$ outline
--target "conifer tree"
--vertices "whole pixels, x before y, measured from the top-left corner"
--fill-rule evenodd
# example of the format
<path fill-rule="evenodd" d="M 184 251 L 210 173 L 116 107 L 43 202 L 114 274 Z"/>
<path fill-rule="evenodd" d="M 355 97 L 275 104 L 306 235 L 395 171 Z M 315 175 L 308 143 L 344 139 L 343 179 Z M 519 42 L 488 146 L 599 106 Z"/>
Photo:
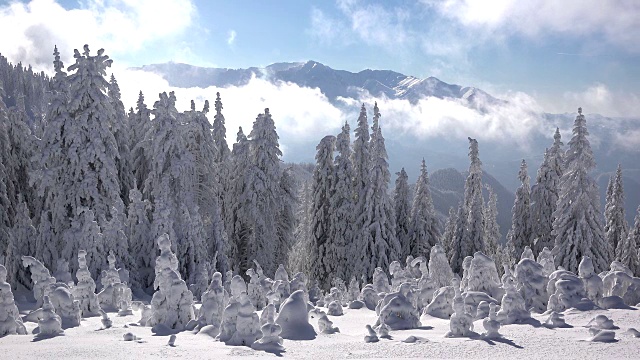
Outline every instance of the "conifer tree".
<path fill-rule="evenodd" d="M 329 235 L 333 245 L 327 254 L 329 259 L 336 259 L 335 263 L 331 265 L 330 271 L 335 278 L 347 279 L 351 274 L 351 268 L 348 263 L 347 256 L 347 250 L 354 240 L 354 226 L 355 212 L 353 181 L 354 173 L 351 161 L 350 132 L 350 127 L 346 121 L 340 134 L 336 137 L 336 145 L 337 155 L 334 162 L 334 169 L 335 177 L 331 191 L 330 200 L 330 212 Z"/>
<path fill-rule="evenodd" d="M 452 244 L 454 239 L 456 227 L 457 219 L 457 213 L 454 207 L 449 208 L 448 216 L 446 220 L 443 233 L 440 241 L 447 256 L 447 259 L 450 259 L 452 250 Z"/>
<path fill-rule="evenodd" d="M 421 165 L 421 171 L 416 184 L 416 191 L 411 212 L 410 231 L 409 235 L 410 243 L 410 255 L 415 257 L 422 256 L 429 259 L 429 254 L 432 247 L 436 245 L 440 237 L 440 232 L 429 188 L 429 183 L 425 160 L 423 159 Z"/>
<path fill-rule="evenodd" d="M 229 242 L 228 255 L 229 267 L 234 270 L 239 270 L 242 263 L 246 264 L 246 260 L 242 258 L 247 241 L 247 236 L 249 232 L 249 228 L 247 216 L 247 209 L 242 206 L 242 200 L 248 197 L 248 187 L 246 174 L 251 165 L 249 141 L 240 126 L 237 136 L 236 142 L 233 146 L 229 187 L 226 193 L 225 200 L 225 206 L 226 210 L 225 221 Z"/>
<path fill-rule="evenodd" d="M 527 171 L 527 165 L 524 159 L 522 161 L 518 175 L 521 185 L 516 191 L 516 195 L 512 212 L 512 226 L 507 237 L 508 246 L 512 251 L 511 255 L 513 259 L 519 259 L 523 251 L 525 246 L 531 246 L 532 242 L 532 228 L 530 202 L 530 180 Z"/>
<path fill-rule="evenodd" d="M 0 161 L 0 256 L 6 257 L 11 235 L 9 218 L 11 209 L 7 191 L 7 178 L 6 169 L 4 165 L 4 161 Z M 9 149 L 9 144 L 7 134 L 8 114 L 5 104 L 3 101 L 4 91 L 2 82 L 0 79 L 0 151 L 5 155 Z"/>
<path fill-rule="evenodd" d="M 330 281 L 333 275 L 332 271 L 341 260 L 334 257 L 336 253 L 334 239 L 330 238 L 331 210 L 331 205 L 330 201 L 335 179 L 333 160 L 336 139 L 332 134 L 324 137 L 316 147 L 316 166 L 313 173 L 312 192 L 312 198 L 311 229 L 313 240 L 313 246 L 316 250 L 312 251 L 312 256 L 317 256 L 317 258 L 312 258 L 311 270 L 312 272 L 311 277 L 319 281 L 321 286 L 327 291 L 331 285 Z"/>
<path fill-rule="evenodd" d="M 279 209 L 277 221 L 277 231 L 278 241 L 276 249 L 276 255 L 275 259 L 277 264 L 288 265 L 288 256 L 294 242 L 293 234 L 295 227 L 295 210 L 297 203 L 296 185 L 295 176 L 291 167 L 283 171 L 279 182 L 281 197 L 281 208 Z"/>
<path fill-rule="evenodd" d="M 130 134 L 131 130 L 125 110 L 124 106 L 121 100 L 121 92 L 115 76 L 112 74 L 108 85 L 107 92 L 114 114 L 113 122 L 111 128 L 117 145 L 119 157 L 115 159 L 118 173 L 118 178 L 120 185 L 120 194 L 123 204 L 127 207 L 129 199 L 129 191 L 133 186 L 134 180 L 133 169 L 131 159 L 130 146 L 131 138 Z"/>
<path fill-rule="evenodd" d="M 408 175 L 403 167 L 400 172 L 396 173 L 397 177 L 395 182 L 394 199 L 394 206 L 396 217 L 396 237 L 401 246 L 402 251 L 400 257 L 401 259 L 405 259 L 411 254 L 410 233 L 411 226 L 410 222 L 411 208 L 408 180 Z"/>
<path fill-rule="evenodd" d="M 638 244 L 640 244 L 640 207 L 639 205 L 634 221 L 634 225 L 626 237 L 621 240 L 618 244 L 619 254 L 619 260 L 633 272 L 636 277 L 640 275 L 640 260 L 638 257 Z"/>
<path fill-rule="evenodd" d="M 605 209 L 605 224 L 604 229 L 606 241 L 610 249 L 610 259 L 621 260 L 621 254 L 624 249 L 618 245 L 627 237 L 629 227 L 625 217 L 624 198 L 624 192 L 622 176 L 622 169 L 619 164 L 615 176 L 611 177 L 609 182 L 610 192 L 608 187 Z"/>
<path fill-rule="evenodd" d="M 36 240 L 36 248 L 35 257 L 41 261 L 47 268 L 52 269 L 57 265 L 58 254 L 61 254 L 62 249 L 57 247 L 63 247 L 63 242 L 56 242 L 54 230 L 52 226 L 51 219 L 53 218 L 50 211 L 43 211 L 40 218 L 40 222 L 38 226 L 38 232 Z"/>
<path fill-rule="evenodd" d="M 584 256 L 588 256 L 592 259 L 596 273 L 606 270 L 609 266 L 609 248 L 604 237 L 604 232 L 600 217 L 598 188 L 596 183 L 588 174 L 595 166 L 593 155 L 587 136 L 586 120 L 580 107 L 574 123 L 573 136 L 569 143 L 565 158 L 565 168 L 560 183 L 560 194 L 553 227 L 553 234 L 555 238 L 555 244 L 553 252 L 557 264 L 572 272 L 577 272 L 579 263 Z"/>
<path fill-rule="evenodd" d="M 81 207 L 71 222 L 71 227 L 63 232 L 64 249 L 62 254 L 77 254 L 80 249 L 87 249 L 87 260 L 92 278 L 97 279 L 100 271 L 106 267 L 106 259 L 104 245 L 104 238 L 96 221 L 93 211 L 86 207 Z M 75 273 L 78 268 L 78 262 L 77 258 L 70 258 L 69 265 L 69 269 L 71 273 Z"/>
<path fill-rule="evenodd" d="M 32 223 L 26 202 L 23 200 L 18 203 L 14 225 L 12 229 L 11 240 L 11 255 L 7 257 L 5 263 L 10 279 L 13 279 L 15 285 L 20 284 L 26 286 L 27 288 L 31 287 L 30 274 L 25 267 L 20 266 L 20 260 L 22 256 L 31 256 L 35 254 L 37 232 Z"/>
<path fill-rule="evenodd" d="M 466 229 L 467 220 L 468 218 L 464 209 L 464 204 L 459 204 L 457 212 L 455 226 L 450 248 L 449 260 L 453 273 L 461 273 L 462 269 L 462 263 L 466 255 L 465 256 L 464 244 L 470 242 L 469 233 Z"/>
<path fill-rule="evenodd" d="M 500 236 L 500 229 L 497 220 L 498 215 L 497 202 L 497 195 L 491 186 L 485 185 L 488 190 L 489 195 L 489 199 L 484 209 L 483 217 L 484 225 L 484 240 L 485 254 L 495 260 L 498 265 L 500 264 L 497 260 L 500 248 L 499 242 Z"/>
<path fill-rule="evenodd" d="M 279 148 L 278 136 L 274 122 L 268 108 L 266 108 L 264 114 L 259 114 L 254 123 L 250 136 L 250 153 L 251 165 L 248 170 L 247 177 L 247 190 L 250 197 L 243 199 L 244 205 L 248 211 L 247 219 L 250 230 L 245 250 L 244 261 L 240 268 L 242 274 L 253 265 L 253 260 L 257 260 L 263 268 L 266 273 L 275 273 L 276 265 L 274 261 L 274 254 L 277 242 L 277 231 L 276 220 L 281 207 L 279 181 L 281 174 L 280 165 L 282 153 Z"/>
<path fill-rule="evenodd" d="M 153 135 L 153 125 L 150 118 L 150 111 L 144 102 L 144 94 L 140 91 L 136 106 L 136 111 L 129 116 L 129 121 L 132 133 L 131 138 L 131 143 L 130 147 L 132 155 L 132 169 L 135 177 L 135 181 L 139 190 L 142 190 L 148 176 L 150 169 L 150 162 L 151 142 L 149 137 Z"/>
<path fill-rule="evenodd" d="M 213 120 L 212 129 L 216 152 L 215 163 L 221 163 L 226 162 L 231 155 L 231 152 L 228 146 L 226 139 L 226 133 L 225 120 L 224 116 L 222 112 L 223 107 L 219 92 L 216 93 L 215 109 L 216 113 Z"/>
<path fill-rule="evenodd" d="M 553 215 L 555 211 L 558 199 L 558 190 L 560 177 L 556 170 L 550 165 L 554 160 L 551 155 L 551 151 L 547 149 L 545 152 L 543 161 L 537 173 L 536 180 L 536 184 L 531 191 L 531 214 L 533 237 L 535 241 L 533 248 L 534 254 L 539 254 L 544 247 L 553 248 L 554 238 L 552 237 L 553 223 L 554 219 Z"/>
<path fill-rule="evenodd" d="M 354 171 L 354 193 L 355 203 L 354 238 L 353 242 L 349 245 L 348 258 L 353 260 L 353 274 L 360 274 L 366 278 L 370 278 L 375 267 L 372 268 L 371 253 L 371 235 L 367 228 L 369 224 L 368 214 L 370 205 L 370 200 L 367 196 L 368 189 L 370 188 L 370 178 L 369 171 L 371 170 L 370 163 L 370 136 L 366 109 L 363 103 L 362 105 L 355 131 L 355 138 L 353 146 L 352 160 Z"/>
<path fill-rule="evenodd" d="M 148 200 L 142 198 L 142 194 L 135 186 L 129 193 L 130 201 L 129 199 L 128 214 L 125 229 L 125 233 L 129 241 L 129 246 L 131 253 L 134 257 L 134 263 L 133 268 L 130 272 L 132 279 L 144 289 L 152 285 L 154 280 L 151 275 L 154 271 L 152 259 L 155 254 L 153 245 L 154 239 L 150 237 L 151 228 L 150 217 L 151 205 Z"/>

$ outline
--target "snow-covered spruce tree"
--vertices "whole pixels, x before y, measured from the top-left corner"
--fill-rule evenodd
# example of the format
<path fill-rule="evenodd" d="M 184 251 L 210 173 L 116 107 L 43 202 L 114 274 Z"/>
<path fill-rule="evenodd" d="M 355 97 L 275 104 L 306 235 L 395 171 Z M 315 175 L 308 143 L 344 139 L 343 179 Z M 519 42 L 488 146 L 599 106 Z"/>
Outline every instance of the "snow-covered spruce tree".
<path fill-rule="evenodd" d="M 484 240 L 485 254 L 494 260 L 498 266 L 500 265 L 497 258 L 499 251 L 500 228 L 497 222 L 498 213 L 497 204 L 497 195 L 491 186 L 485 185 L 489 194 L 489 199 L 483 211 L 484 231 Z"/>
<path fill-rule="evenodd" d="M 132 253 L 129 243 L 129 239 L 126 233 L 126 215 L 123 208 L 114 207 L 112 210 L 113 217 L 109 220 L 104 220 L 100 221 L 101 225 L 101 233 L 103 234 L 104 242 L 104 250 L 105 254 L 113 254 L 117 260 L 118 268 L 123 268 L 130 272 L 135 269 L 135 261 L 134 257 L 135 253 Z M 138 286 L 138 282 L 130 285 Z M 103 263 L 107 264 L 108 260 Z"/>
<path fill-rule="evenodd" d="M 610 248 L 611 254 L 610 259 L 619 261 L 621 253 L 624 249 L 618 245 L 627 237 L 629 227 L 625 217 L 624 198 L 624 192 L 622 174 L 622 169 L 619 164 L 615 176 L 611 178 L 609 183 L 611 188 L 611 192 L 607 191 L 607 195 L 605 209 L 605 223 L 604 228 L 606 241 Z"/>
<path fill-rule="evenodd" d="M 387 269 L 392 261 L 401 260 L 401 246 L 396 237 L 396 219 L 392 202 L 388 192 L 390 177 L 386 147 L 381 127 L 377 125 L 375 138 L 375 142 L 371 143 L 371 163 L 372 167 L 370 173 L 371 178 L 369 188 L 366 193 L 370 206 L 365 208 L 365 225 L 364 230 L 369 232 L 372 240 L 371 255 L 371 276 L 376 267 Z M 376 103 L 374 109 L 374 124 L 378 124 L 380 116 Z"/>
<path fill-rule="evenodd" d="M 420 256 L 429 257 L 430 248 L 438 243 L 440 236 L 439 224 L 436 216 L 429 188 L 429 183 L 427 170 L 424 158 L 421 164 L 421 171 L 417 181 L 415 194 L 411 210 L 410 231 L 409 235 L 410 243 L 410 255 L 416 257 Z"/>
<path fill-rule="evenodd" d="M 251 165 L 249 141 L 240 126 L 237 136 L 236 142 L 233 146 L 229 187 L 226 192 L 225 197 L 225 221 L 229 242 L 228 255 L 230 269 L 239 269 L 242 263 L 247 263 L 246 259 L 242 259 L 246 245 L 249 228 L 247 217 L 247 209 L 242 206 L 242 199 L 248 198 L 246 173 Z"/>
<path fill-rule="evenodd" d="M 619 261 L 632 271 L 636 277 L 640 276 L 640 261 L 637 249 L 640 242 L 640 207 L 639 205 L 634 221 L 634 225 L 629 231 L 627 236 L 618 243 L 619 254 L 618 255 Z"/>
<path fill-rule="evenodd" d="M 354 172 L 354 192 L 357 203 L 357 213 L 359 213 L 362 208 L 363 202 L 362 196 L 370 180 L 369 173 L 371 168 L 370 163 L 371 159 L 370 150 L 370 137 L 367 118 L 367 113 L 364 104 L 362 105 L 355 132 L 355 139 L 353 145 L 353 152 L 351 156 Z"/>
<path fill-rule="evenodd" d="M 245 262 L 240 265 L 240 272 L 245 273 L 247 269 L 253 266 L 253 260 L 257 260 L 261 265 L 266 273 L 274 273 L 277 266 L 274 261 L 274 254 L 278 240 L 276 220 L 281 206 L 281 200 L 279 182 L 281 172 L 280 165 L 282 153 L 279 147 L 279 139 L 274 122 L 268 108 L 266 108 L 264 114 L 259 114 L 254 122 L 250 137 L 250 154 L 251 164 L 247 173 L 247 192 L 249 196 L 241 199 L 248 212 L 247 217 L 250 232 L 247 239 L 247 246 L 243 249 Z"/>
<path fill-rule="evenodd" d="M 512 226 L 507 236 L 508 247 L 512 251 L 511 255 L 513 259 L 519 259 L 523 251 L 525 246 L 531 246 L 533 241 L 532 234 L 531 212 L 530 205 L 530 180 L 527 171 L 527 163 L 522 159 L 518 177 L 522 185 L 517 189 L 512 212 Z"/>
<path fill-rule="evenodd" d="M 561 135 L 558 127 L 554 134 L 554 142 L 552 146 L 549 150 L 549 164 L 553 171 L 557 174 L 558 178 L 561 178 L 564 173 L 565 165 L 565 156 L 564 152 L 562 148 L 564 144 L 561 140 Z"/>
<path fill-rule="evenodd" d="M 165 234 L 171 239 L 176 239 L 176 234 L 174 229 L 175 220 L 177 217 L 177 212 L 176 207 L 170 194 L 169 177 L 163 179 L 157 192 L 153 205 L 152 218 L 150 229 L 150 238 L 153 240 Z M 156 241 L 152 241 L 152 244 L 147 244 L 148 253 L 143 254 L 139 254 L 143 263 L 153 267 L 154 256 L 158 250 Z M 152 284 L 147 283 L 140 283 L 144 289 Z M 152 277 L 147 280 L 153 280 Z"/>
<path fill-rule="evenodd" d="M 231 152 L 228 146 L 226 139 L 226 134 L 225 119 L 222 113 L 223 106 L 221 100 L 219 91 L 216 95 L 215 108 L 216 113 L 214 117 L 213 125 L 212 129 L 215 146 L 217 151 L 216 152 L 215 162 L 218 163 L 226 162 L 229 158 L 231 156 Z"/>
<path fill-rule="evenodd" d="M 449 261 L 453 272 L 456 273 L 462 273 L 462 263 L 465 256 L 462 256 L 464 253 L 463 245 L 470 241 L 469 234 L 466 230 L 467 217 L 464 209 L 464 205 L 460 204 L 457 209 L 457 213 L 455 217 L 455 223 L 454 230 L 450 245 Z"/>
<path fill-rule="evenodd" d="M 482 192 L 482 175 L 481 162 L 479 157 L 478 144 L 477 140 L 469 138 L 470 145 L 469 148 L 469 155 L 470 161 L 469 174 L 465 183 L 464 206 L 467 217 L 466 230 L 468 233 L 469 242 L 464 242 L 462 248 L 464 252 L 462 258 L 468 256 L 472 256 L 478 251 L 484 251 L 483 236 L 484 231 L 482 217 L 484 202 Z"/>
<path fill-rule="evenodd" d="M 297 204 L 296 181 L 293 172 L 293 168 L 289 167 L 283 171 L 279 182 L 280 188 L 280 201 L 281 207 L 278 213 L 277 222 L 277 233 L 278 239 L 275 256 L 276 263 L 285 265 L 288 264 L 288 256 L 294 242 L 295 216 L 295 209 Z"/>
<path fill-rule="evenodd" d="M 410 242 L 410 224 L 411 204 L 410 193 L 408 183 L 408 175 L 403 167 L 401 171 L 396 173 L 397 177 L 395 182 L 394 199 L 394 206 L 396 217 L 396 237 L 401 246 L 402 251 L 400 255 L 400 259 L 406 259 L 407 256 L 411 255 Z"/>
<path fill-rule="evenodd" d="M 11 209 L 7 193 L 7 178 L 6 169 L 4 165 L 4 161 L 0 161 L 0 257 L 6 256 L 10 239 L 10 231 L 9 212 Z M 8 150 L 9 146 L 7 134 L 8 113 L 5 105 L 3 101 L 4 92 L 1 79 L 0 82 L 0 150 L 4 155 Z"/>
<path fill-rule="evenodd" d="M 108 85 L 107 92 L 114 114 L 113 122 L 111 127 L 118 149 L 119 157 L 115 159 L 118 173 L 118 178 L 120 185 L 120 197 L 125 206 L 128 206 L 129 196 L 129 191 L 134 185 L 134 181 L 133 168 L 131 159 L 130 146 L 131 139 L 130 138 L 131 129 L 127 115 L 123 104 L 121 100 L 121 92 L 115 76 L 112 74 Z"/>
<path fill-rule="evenodd" d="M 447 218 L 445 222 L 444 229 L 440 242 L 446 255 L 448 260 L 450 258 L 452 242 L 455 235 L 457 216 L 456 209 L 450 206 Z"/>
<path fill-rule="evenodd" d="M 154 239 L 150 236 L 151 226 L 149 218 L 150 216 L 151 205 L 149 201 L 142 199 L 142 193 L 135 187 L 129 191 L 129 202 L 128 211 L 125 229 L 125 233 L 129 241 L 129 246 L 131 254 L 134 258 L 134 264 L 130 272 L 132 280 L 144 288 L 150 286 L 153 282 L 153 254 L 155 254 L 153 243 Z"/>
<path fill-rule="evenodd" d="M 198 211 L 191 211 L 187 202 L 182 202 L 179 207 L 177 217 L 181 225 L 180 232 L 176 236 L 181 243 L 176 246 L 178 259 L 181 259 L 179 269 L 180 273 L 184 275 L 188 284 L 194 284 L 198 269 L 198 265 L 207 262 L 207 255 L 206 236 L 204 227 Z"/>
<path fill-rule="evenodd" d="M 65 127 L 63 142 L 68 149 L 62 184 L 69 184 L 66 195 L 67 201 L 66 205 L 71 215 L 79 214 L 78 208 L 85 207 L 93 211 L 96 218 L 110 220 L 112 216 L 111 211 L 113 207 L 120 199 L 120 189 L 116 159 L 120 158 L 116 141 L 111 126 L 117 120 L 114 110 L 106 93 L 110 84 L 105 80 L 106 70 L 113 63 L 104 53 L 103 49 L 98 50 L 97 55 L 91 57 L 88 45 L 84 45 L 84 53 L 74 50 L 75 63 L 67 69 L 75 72 L 69 75 L 70 94 L 68 110 L 71 121 Z M 76 257 L 69 252 L 62 256 L 68 258 Z M 105 259 L 92 261 L 92 263 L 103 263 Z M 87 247 L 87 251 L 90 255 L 94 250 Z M 104 253 L 96 256 L 107 257 Z"/>
<path fill-rule="evenodd" d="M 568 145 L 565 157 L 566 161 L 563 175 L 560 182 L 560 194 L 553 227 L 553 234 L 555 238 L 555 245 L 553 251 L 555 257 L 556 265 L 563 266 L 566 270 L 576 273 L 578 269 L 578 265 L 583 256 L 588 256 L 592 259 L 596 273 L 606 270 L 609 266 L 609 248 L 604 237 L 604 233 L 599 206 L 599 197 L 597 184 L 588 174 L 595 166 L 593 155 L 587 136 L 586 120 L 580 107 L 574 123 L 573 136 Z"/>
<path fill-rule="evenodd" d="M 20 260 L 22 256 L 31 256 L 35 254 L 37 232 L 32 223 L 26 202 L 24 200 L 19 202 L 16 211 L 15 219 L 12 231 L 11 242 L 11 255 L 6 257 L 5 263 L 8 273 L 9 283 L 17 284 L 21 284 L 28 288 L 31 288 L 31 281 L 30 274 L 25 267 L 20 266 Z"/>
<path fill-rule="evenodd" d="M 333 160 L 333 155 L 335 148 L 336 136 L 329 135 L 324 137 L 316 147 L 316 166 L 313 174 L 312 193 L 311 229 L 313 240 L 313 248 L 311 252 L 311 278 L 319 281 L 319 285 L 327 291 L 331 286 L 330 280 L 334 275 L 332 271 L 342 259 L 334 257 L 338 251 L 334 248 L 338 245 L 333 242 L 335 239 L 330 238 L 331 210 L 331 206 L 330 201 L 332 189 L 335 180 Z"/>
<path fill-rule="evenodd" d="M 57 46 L 54 50 L 54 66 L 55 74 L 51 80 L 46 117 L 47 121 L 42 138 L 39 142 L 39 153 L 34 155 L 35 168 L 30 178 L 43 202 L 43 212 L 40 216 L 40 240 L 46 239 L 48 241 L 40 241 L 36 251 L 39 259 L 49 268 L 55 268 L 55 262 L 63 248 L 62 234 L 70 225 L 70 219 L 73 215 L 67 197 L 69 188 L 71 184 L 66 172 L 70 164 L 70 160 L 68 155 L 71 137 L 69 134 L 74 127 L 68 111 L 69 95 L 69 83 Z M 65 259 L 74 259 L 76 254 L 66 254 Z M 0 99 L 0 117 L 2 103 Z"/>
<path fill-rule="evenodd" d="M 306 274 L 310 274 L 311 261 L 310 257 L 313 246 L 311 232 L 311 226 L 312 194 L 310 185 L 311 181 L 304 181 L 298 191 L 298 199 L 300 200 L 296 209 L 296 226 L 294 232 L 294 237 L 296 241 L 291 250 L 288 259 L 288 264 L 287 268 L 293 273 L 302 272 Z"/>
<path fill-rule="evenodd" d="M 136 105 L 136 112 L 129 115 L 129 123 L 131 126 L 131 146 L 130 144 L 131 153 L 132 169 L 138 189 L 142 190 L 148 176 L 150 169 L 150 160 L 151 142 L 148 136 L 151 136 L 152 123 L 150 117 L 151 112 L 144 102 L 144 94 L 140 91 Z"/>
<path fill-rule="evenodd" d="M 558 197 L 558 189 L 560 177 L 556 170 L 551 165 L 554 160 L 551 156 L 551 152 L 547 149 L 545 152 L 543 161 L 537 172 L 536 183 L 531 190 L 531 215 L 533 238 L 535 241 L 533 248 L 534 254 L 539 254 L 544 247 L 552 248 L 554 240 L 551 234 L 553 227 L 553 215 L 556 208 Z"/>
<path fill-rule="evenodd" d="M 354 228 L 355 210 L 353 184 L 354 171 L 351 161 L 350 132 L 350 127 L 346 121 L 340 134 L 336 138 L 336 149 L 338 153 L 334 162 L 334 169 L 335 177 L 331 191 L 330 206 L 329 238 L 333 246 L 328 249 L 328 258 L 332 259 L 336 259 L 336 263 L 330 264 L 330 273 L 337 278 L 346 279 L 353 275 L 346 256 L 348 247 L 352 242 L 354 238 Z"/>

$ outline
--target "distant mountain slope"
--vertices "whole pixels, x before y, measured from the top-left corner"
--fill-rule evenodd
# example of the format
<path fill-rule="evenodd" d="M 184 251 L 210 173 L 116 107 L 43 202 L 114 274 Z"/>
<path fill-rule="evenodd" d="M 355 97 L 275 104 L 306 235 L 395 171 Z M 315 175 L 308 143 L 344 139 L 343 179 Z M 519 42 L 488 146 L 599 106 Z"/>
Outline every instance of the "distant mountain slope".
<path fill-rule="evenodd" d="M 343 70 L 336 70 L 315 61 L 308 61 L 304 63 L 276 63 L 263 68 L 254 67 L 243 69 L 207 68 L 178 63 L 169 63 L 146 65 L 138 69 L 158 74 L 168 81 L 171 86 L 180 87 L 203 87 L 214 86 L 218 87 L 246 85 L 253 76 L 265 78 L 272 82 L 281 81 L 294 83 L 302 87 L 319 88 L 324 95 L 331 101 L 335 101 L 339 97 L 354 97 L 365 91 L 376 97 L 383 95 L 391 99 L 406 99 L 413 103 L 424 97 L 451 98 L 463 100 L 473 107 L 478 107 L 484 103 L 498 103 L 502 101 L 477 88 L 469 87 L 446 83 L 434 77 L 422 79 L 388 70 L 365 70 L 355 73 Z"/>

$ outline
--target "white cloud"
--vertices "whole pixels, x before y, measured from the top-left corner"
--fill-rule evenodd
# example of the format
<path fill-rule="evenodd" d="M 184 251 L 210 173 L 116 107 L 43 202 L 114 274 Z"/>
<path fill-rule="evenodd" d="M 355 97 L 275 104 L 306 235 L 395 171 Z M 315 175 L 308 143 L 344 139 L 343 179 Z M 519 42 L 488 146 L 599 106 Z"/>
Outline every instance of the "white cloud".
<path fill-rule="evenodd" d="M 231 30 L 228 32 L 227 43 L 227 44 L 231 46 L 232 45 L 235 43 L 236 38 L 237 34 L 235 30 Z"/>
<path fill-rule="evenodd" d="M 640 2 L 636 1 L 569 0 L 562 1 L 550 0 L 531 0 L 527 1 L 507 0 L 423 0 L 422 2 L 443 16 L 456 21 L 482 38 L 482 34 L 519 34 L 532 38 L 553 34 L 573 36 L 597 36 L 610 43 L 632 52 L 640 52 L 640 39 L 637 35 L 640 31 Z"/>
<path fill-rule="evenodd" d="M 590 86 L 583 91 L 577 92 L 565 92 L 563 95 L 565 105 L 569 104 L 572 109 L 581 106 L 589 113 L 598 113 L 606 116 L 619 117 L 637 117 L 640 112 L 640 97 L 638 94 L 619 91 L 615 92 L 609 89 L 607 85 L 601 83 L 597 83 Z"/>
<path fill-rule="evenodd" d="M 167 38 L 178 35 L 191 26 L 196 15 L 194 6 L 191 0 L 86 0 L 82 9 L 67 10 L 54 0 L 32 0 L 28 3 L 14 2 L 0 7 L 0 48 L 3 54 L 11 61 L 20 61 L 31 64 L 35 67 L 47 70 L 51 67 L 53 44 L 57 45 L 61 52 L 64 60 L 68 63 L 74 48 L 80 49 L 84 44 L 89 44 L 93 49 L 104 48 L 112 56 L 136 54 L 152 43 L 166 43 Z"/>
<path fill-rule="evenodd" d="M 311 14 L 311 26 L 306 32 L 322 44 L 331 44 L 337 40 L 342 43 L 347 43 L 349 40 L 346 27 L 344 23 L 326 14 L 321 10 L 315 7 L 312 7 Z"/>

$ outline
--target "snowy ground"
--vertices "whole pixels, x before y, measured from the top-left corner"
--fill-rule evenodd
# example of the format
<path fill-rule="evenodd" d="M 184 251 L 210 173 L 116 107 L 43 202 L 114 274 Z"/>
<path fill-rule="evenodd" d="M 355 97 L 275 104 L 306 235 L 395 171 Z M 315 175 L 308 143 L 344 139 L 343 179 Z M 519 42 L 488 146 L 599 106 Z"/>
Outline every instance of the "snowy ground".
<path fill-rule="evenodd" d="M 377 343 L 367 343 L 363 341 L 366 324 L 374 324 L 376 319 L 375 312 L 364 309 L 357 310 L 345 309 L 345 316 L 329 317 L 340 329 L 341 333 L 330 335 L 319 334 L 314 341 L 285 341 L 286 352 L 280 355 L 285 358 L 302 359 L 306 358 L 321 359 L 350 358 L 358 359 L 371 358 L 438 358 L 529 359 L 533 358 L 622 359 L 640 359 L 640 339 L 625 333 L 629 326 L 640 330 L 640 310 L 604 310 L 585 312 L 570 311 L 565 314 L 566 323 L 575 327 L 564 329 L 549 329 L 532 325 L 508 325 L 501 328 L 504 339 L 499 341 L 474 340 L 466 338 L 445 338 L 444 334 L 449 330 L 449 321 L 422 316 L 422 329 L 391 332 L 392 339 L 382 339 Z M 129 359 L 160 358 L 213 359 L 249 357 L 263 357 L 274 358 L 278 355 L 255 351 L 247 347 L 230 347 L 216 341 L 205 335 L 195 335 L 189 332 L 178 333 L 174 348 L 167 345 L 169 335 L 155 336 L 149 328 L 130 325 L 139 319 L 139 312 L 135 312 L 133 316 L 119 317 L 115 314 L 109 314 L 114 323 L 112 328 L 100 330 L 102 326 L 99 317 L 84 319 L 80 327 L 67 329 L 63 336 L 39 340 L 32 335 L 23 336 L 15 335 L 0 338 L 0 359 Z M 592 318 L 601 313 L 607 315 L 620 329 L 616 331 L 616 343 L 596 343 L 583 341 L 590 336 L 586 325 Z M 132 342 L 123 342 L 123 334 L 131 332 L 142 340 Z M 484 332 L 481 320 L 474 323 L 476 332 Z M 402 342 L 412 335 L 418 337 L 418 342 L 409 343 Z M 29 321 L 26 325 L 30 333 L 37 325 Z M 534 319 L 544 321 L 545 316 L 535 314 Z M 313 318 L 311 322 L 317 330 L 317 321 Z M 25 306 L 21 306 L 21 313 L 28 310 Z"/>

